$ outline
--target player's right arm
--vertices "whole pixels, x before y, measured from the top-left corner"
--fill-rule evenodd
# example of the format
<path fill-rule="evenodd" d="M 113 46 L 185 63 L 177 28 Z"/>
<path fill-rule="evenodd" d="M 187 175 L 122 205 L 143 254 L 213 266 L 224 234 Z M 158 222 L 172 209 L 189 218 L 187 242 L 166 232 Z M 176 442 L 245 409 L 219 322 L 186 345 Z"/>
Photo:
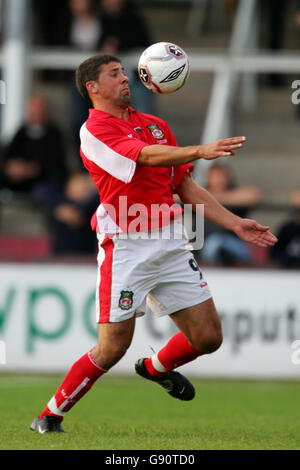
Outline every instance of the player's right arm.
<path fill-rule="evenodd" d="M 165 145 L 151 145 L 143 147 L 140 152 L 137 161 L 138 164 L 145 166 L 176 166 L 188 163 L 199 159 L 212 160 L 221 157 L 231 156 L 234 155 L 236 150 L 241 149 L 246 140 L 244 136 L 235 137 L 217 140 L 216 142 L 206 145 L 180 147 Z"/>

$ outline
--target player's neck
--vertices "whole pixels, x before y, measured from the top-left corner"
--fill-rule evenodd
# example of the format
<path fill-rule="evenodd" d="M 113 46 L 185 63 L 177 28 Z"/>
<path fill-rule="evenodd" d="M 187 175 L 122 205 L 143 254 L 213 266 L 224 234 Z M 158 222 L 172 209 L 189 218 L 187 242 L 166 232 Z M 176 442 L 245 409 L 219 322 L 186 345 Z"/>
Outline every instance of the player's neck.
<path fill-rule="evenodd" d="M 119 118 L 126 120 L 128 120 L 129 116 L 129 114 L 128 105 L 124 106 L 116 105 L 109 103 L 102 102 L 100 103 L 94 103 L 94 107 L 96 110 L 100 110 Z"/>

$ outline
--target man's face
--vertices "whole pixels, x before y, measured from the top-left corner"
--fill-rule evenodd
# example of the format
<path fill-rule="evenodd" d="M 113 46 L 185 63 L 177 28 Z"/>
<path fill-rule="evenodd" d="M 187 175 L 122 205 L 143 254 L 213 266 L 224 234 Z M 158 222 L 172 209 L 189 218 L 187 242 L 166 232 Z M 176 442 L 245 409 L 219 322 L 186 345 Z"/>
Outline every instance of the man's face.
<path fill-rule="evenodd" d="M 27 107 L 27 120 L 28 124 L 32 125 L 37 124 L 44 124 L 47 119 L 47 105 L 45 99 L 41 96 L 33 96 L 29 101 Z"/>
<path fill-rule="evenodd" d="M 108 64 L 102 65 L 98 79 L 96 83 L 98 91 L 102 98 L 116 105 L 127 106 L 130 104 L 130 91 L 128 85 L 128 77 L 124 74 L 124 69 L 120 63 L 116 62 L 111 62 Z"/>

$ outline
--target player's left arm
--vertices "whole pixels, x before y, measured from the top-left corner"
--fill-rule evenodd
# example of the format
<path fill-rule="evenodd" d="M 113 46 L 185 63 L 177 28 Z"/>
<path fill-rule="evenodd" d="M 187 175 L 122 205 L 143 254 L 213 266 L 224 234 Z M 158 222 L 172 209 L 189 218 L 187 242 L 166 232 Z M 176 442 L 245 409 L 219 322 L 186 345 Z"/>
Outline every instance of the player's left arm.
<path fill-rule="evenodd" d="M 197 204 L 204 204 L 204 217 L 208 220 L 234 232 L 239 238 L 247 242 L 263 247 L 273 246 L 277 242 L 277 238 L 269 231 L 269 227 L 260 225 L 257 221 L 250 219 L 245 219 L 237 216 L 228 210 L 219 203 L 212 194 L 197 184 L 187 172 L 178 187 L 176 188 L 176 192 L 183 203 L 192 205 L 193 210 L 197 211 Z"/>

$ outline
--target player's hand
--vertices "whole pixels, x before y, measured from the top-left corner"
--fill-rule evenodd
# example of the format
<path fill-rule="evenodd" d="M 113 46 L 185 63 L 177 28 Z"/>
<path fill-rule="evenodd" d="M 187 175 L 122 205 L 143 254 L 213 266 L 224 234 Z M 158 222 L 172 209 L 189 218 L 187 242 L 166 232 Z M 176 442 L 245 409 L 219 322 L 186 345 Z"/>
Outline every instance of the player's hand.
<path fill-rule="evenodd" d="M 246 137 L 242 136 L 237 137 L 233 137 L 224 139 L 217 140 L 216 142 L 206 145 L 199 147 L 200 158 L 203 158 L 207 160 L 212 160 L 221 157 L 231 156 L 234 155 L 236 150 L 241 149 L 243 145 L 246 141 Z"/>
<path fill-rule="evenodd" d="M 269 226 L 263 226 L 254 220 L 250 219 L 240 219 L 235 226 L 233 230 L 238 237 L 246 242 L 265 248 L 274 246 L 278 240 L 269 230 Z"/>

